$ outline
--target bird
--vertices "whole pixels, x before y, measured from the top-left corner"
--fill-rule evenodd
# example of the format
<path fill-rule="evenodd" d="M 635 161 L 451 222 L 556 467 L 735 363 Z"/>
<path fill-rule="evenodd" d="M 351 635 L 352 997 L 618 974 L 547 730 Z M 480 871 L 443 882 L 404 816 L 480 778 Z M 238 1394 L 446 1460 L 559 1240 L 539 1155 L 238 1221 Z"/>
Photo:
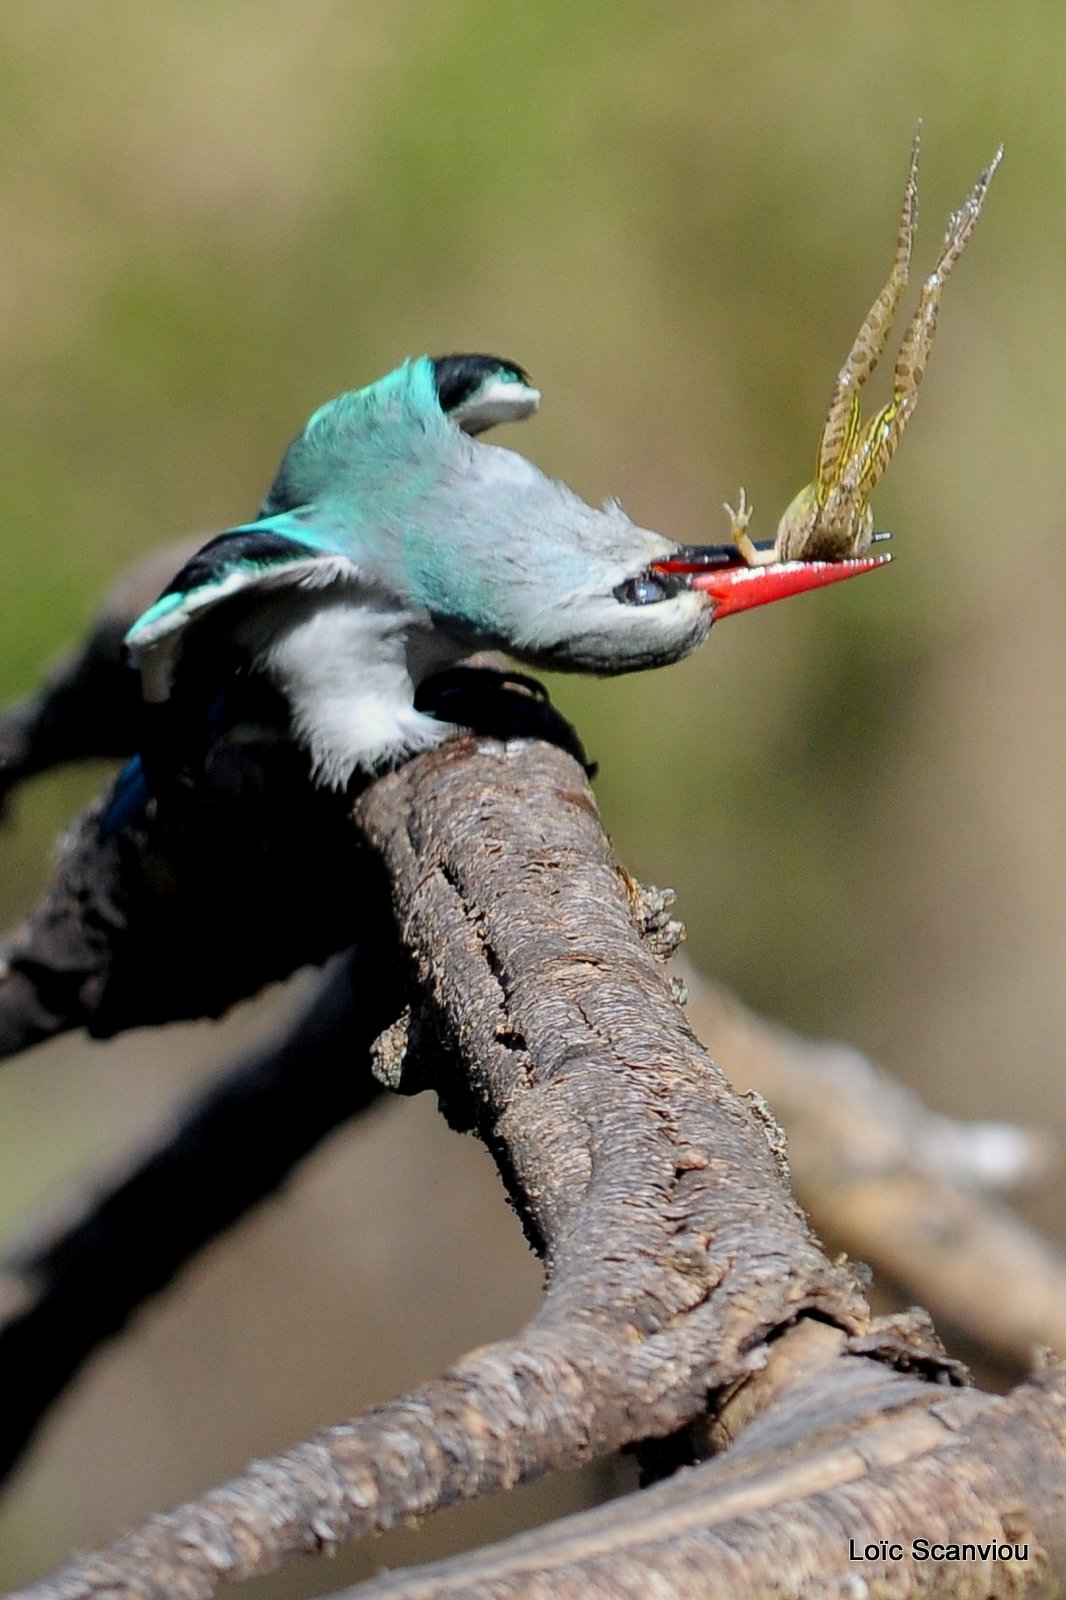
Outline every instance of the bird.
<path fill-rule="evenodd" d="M 748 566 L 733 545 L 685 545 L 633 522 L 615 499 L 596 509 L 517 452 L 481 441 L 487 428 L 533 414 L 541 398 L 518 363 L 483 354 L 410 358 L 382 378 L 320 406 L 289 446 L 256 518 L 208 540 L 129 630 L 125 640 L 149 709 L 204 698 L 203 675 L 239 673 L 270 685 L 286 705 L 290 736 L 306 752 L 315 785 L 338 790 L 443 741 L 456 727 L 415 707 L 419 686 L 478 650 L 497 649 L 532 667 L 611 675 L 675 662 L 703 643 L 717 618 L 883 565 L 888 557 Z"/>

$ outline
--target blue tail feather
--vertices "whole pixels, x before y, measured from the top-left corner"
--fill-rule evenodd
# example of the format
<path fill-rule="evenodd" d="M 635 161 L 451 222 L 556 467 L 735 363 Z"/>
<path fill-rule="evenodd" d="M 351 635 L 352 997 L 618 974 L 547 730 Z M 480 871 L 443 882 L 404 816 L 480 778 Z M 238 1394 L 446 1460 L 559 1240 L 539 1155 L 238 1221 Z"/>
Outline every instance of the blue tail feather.
<path fill-rule="evenodd" d="M 114 836 L 144 812 L 151 798 L 151 794 L 140 756 L 135 756 L 122 768 L 115 781 L 100 827 L 101 836 L 106 839 Z"/>

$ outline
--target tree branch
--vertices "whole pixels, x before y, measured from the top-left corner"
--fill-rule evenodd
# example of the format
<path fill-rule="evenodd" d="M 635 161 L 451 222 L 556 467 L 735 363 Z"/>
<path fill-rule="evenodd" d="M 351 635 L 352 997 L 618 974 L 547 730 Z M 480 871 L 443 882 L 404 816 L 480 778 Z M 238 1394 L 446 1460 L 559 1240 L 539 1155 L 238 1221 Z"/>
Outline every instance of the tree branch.
<path fill-rule="evenodd" d="M 1060 1597 L 1066 1565 L 1066 1525 L 1062 1510 L 1066 1374 L 1061 1367 L 1042 1372 L 1001 1402 L 968 1390 L 939 1391 L 900 1377 L 863 1395 L 864 1372 L 834 1330 L 803 1322 L 772 1346 L 765 1371 L 751 1381 L 747 1430 L 729 1452 L 647 1490 L 489 1548 L 359 1585 L 332 1600 L 575 1600 L 608 1600 L 651 1595 L 677 1600 L 840 1600 L 857 1595 L 982 1600 L 989 1596 Z M 1005 1553 L 962 1560 L 925 1551 L 976 1543 Z"/>
<path fill-rule="evenodd" d="M 284 1182 L 296 1164 L 342 1121 L 370 1105 L 380 1090 L 369 1069 L 368 1048 L 400 1008 L 395 964 L 360 950 L 341 959 L 280 1039 L 251 1053 L 225 1072 L 165 1127 L 151 1149 L 113 1178 L 106 1178 L 12 1251 L 0 1267 L 0 1368 L 7 1376 L 4 1405 L 0 1410 L 0 1478 L 14 1467 L 50 1404 L 98 1345 L 119 1331 L 141 1303 L 166 1285 L 191 1256 Z"/>
<path fill-rule="evenodd" d="M 530 1232 L 542 1245 L 550 1277 L 545 1306 L 523 1336 L 467 1357 L 441 1379 L 328 1433 L 126 1538 L 105 1555 L 86 1559 L 41 1594 L 208 1595 L 219 1581 L 251 1577 L 284 1559 L 650 1436 L 665 1436 L 704 1413 L 708 1391 L 725 1391 L 764 1360 L 761 1341 L 809 1310 L 855 1333 L 867 1325 L 864 1303 L 848 1272 L 825 1261 L 783 1186 L 763 1128 L 732 1092 L 689 1032 L 635 926 L 633 889 L 609 853 L 582 772 L 569 757 L 535 744 L 481 746 L 468 737 L 375 784 L 357 805 L 360 823 L 390 872 L 401 936 L 412 971 L 412 1035 L 441 1049 L 435 1081 L 454 1119 L 476 1122 L 499 1159 Z"/>
<path fill-rule="evenodd" d="M 20 1374 L 14 1402 L 0 1421 L 0 1468 L 10 1471 L 50 1405 L 96 1345 L 117 1332 L 139 1304 L 169 1282 L 196 1250 L 269 1194 L 332 1129 L 373 1101 L 381 1086 L 350 1060 L 400 1012 L 394 961 L 379 961 L 369 975 L 366 952 L 350 952 L 293 1015 L 278 1042 L 222 1071 L 207 1092 L 176 1113 L 148 1151 L 97 1180 L 0 1263 L 0 1370 Z M 967 1149 L 972 1126 L 940 1117 L 847 1046 L 808 1040 L 749 1011 L 731 995 L 679 962 L 689 994 L 687 1018 L 738 1089 L 765 1092 L 785 1128 L 795 1191 L 816 1224 L 957 1329 L 967 1343 L 1024 1371 L 1035 1347 L 1066 1348 L 1066 1274 L 1060 1252 L 974 1185 L 974 1161 L 942 1158 L 945 1135 L 951 1150 Z M 1028 1135 L 1008 1127 L 991 1134 L 994 1143 L 1024 1152 Z M 417 1067 L 408 1048 L 406 1080 L 431 1081 L 432 1065 Z M 978 1156 L 987 1146 L 986 1124 L 973 1131 Z M 1046 1155 L 1033 1135 L 1030 1173 Z M 374 1069 L 386 1077 L 391 1067 L 379 1048 Z M 246 1153 L 240 1163 L 231 1160 L 238 1139 Z M 173 1223 L 164 1234 L 149 1218 Z"/>
<path fill-rule="evenodd" d="M 1066 1350 L 1066 1264 L 1061 1251 L 998 1204 L 991 1190 L 1016 1176 L 1020 1157 L 1031 1180 L 1051 1161 L 1046 1141 L 1015 1128 L 989 1124 L 967 1125 L 938 1116 L 848 1045 L 806 1039 L 747 1010 L 735 997 L 683 967 L 690 993 L 689 1020 L 735 1083 L 765 1095 L 788 1131 L 790 1160 L 798 1198 L 835 1241 L 897 1284 L 973 1345 L 1016 1370 L 1026 1370 L 1037 1346 Z"/>
<path fill-rule="evenodd" d="M 249 1471 L 26 1592 L 44 1600 L 208 1597 L 219 1583 L 258 1576 L 285 1560 L 632 1443 L 649 1473 L 669 1480 L 623 1509 L 606 1508 L 591 1544 L 562 1526 L 528 1538 L 519 1566 L 491 1551 L 455 1580 L 472 1594 L 618 1593 L 630 1569 L 645 1587 L 658 1570 L 679 1600 L 707 1592 L 701 1560 L 727 1528 L 721 1563 L 737 1595 L 838 1593 L 850 1571 L 840 1527 L 845 1504 L 860 1535 L 892 1526 L 947 1539 L 965 1511 L 973 1538 L 1021 1529 L 1041 1559 L 1011 1570 L 1018 1594 L 1042 1594 L 1062 1537 L 1050 1511 L 1066 1494 L 1063 1379 L 1052 1371 L 1004 1405 L 972 1392 L 947 1401 L 943 1384 L 959 1377 L 920 1319 L 873 1322 L 851 1273 L 822 1254 L 782 1181 L 779 1131 L 768 1112 L 739 1098 L 693 1037 L 651 952 L 663 943 L 660 915 L 612 858 L 580 767 L 561 751 L 524 740 L 505 745 L 463 737 L 373 785 L 354 805 L 358 832 L 307 790 L 303 772 L 273 745 L 175 796 L 115 846 L 87 826 L 52 895 L 53 915 L 33 918 L 16 949 L 11 973 L 62 982 L 69 929 L 93 961 L 72 964 L 64 1026 L 75 1016 L 102 1032 L 241 991 L 352 935 L 358 908 L 378 915 L 388 881 L 410 1014 L 379 1046 L 380 1069 L 406 1090 L 432 1084 L 454 1123 L 475 1127 L 491 1150 L 549 1274 L 544 1308 L 518 1337 L 470 1354 L 440 1378 Z M 100 925 L 98 893 L 119 907 L 114 937 L 87 938 Z M 676 1466 L 724 1450 L 720 1459 L 678 1476 Z M 208 933 L 190 950 L 187 937 L 195 914 Z M 236 955 L 223 974 L 212 968 L 234 938 Z M 175 964 L 159 975 L 160 950 Z"/>
<path fill-rule="evenodd" d="M 264 738 L 258 743 L 222 744 L 211 751 L 198 783 L 176 784 L 162 805 L 114 834 L 100 828 L 104 804 L 89 809 L 72 832 L 53 881 L 35 910 L 4 944 L 0 961 L 0 1059 L 70 1029 L 84 1027 L 92 1036 L 107 1037 L 130 1028 L 187 1018 L 222 1015 L 232 1004 L 307 963 L 319 963 L 356 942 L 365 925 L 387 925 L 387 893 L 379 869 L 369 854 L 354 847 L 344 797 L 310 786 L 304 757 L 283 739 Z"/>
<path fill-rule="evenodd" d="M 122 576 L 105 596 L 86 639 L 49 673 L 39 692 L 0 712 L 0 809 L 10 791 L 31 776 L 60 764 L 92 757 L 128 757 L 138 746 L 139 726 L 143 708 L 137 674 L 124 658 L 123 637 L 139 613 L 150 605 L 173 574 L 197 548 L 197 542 L 185 540 L 156 550 Z"/>

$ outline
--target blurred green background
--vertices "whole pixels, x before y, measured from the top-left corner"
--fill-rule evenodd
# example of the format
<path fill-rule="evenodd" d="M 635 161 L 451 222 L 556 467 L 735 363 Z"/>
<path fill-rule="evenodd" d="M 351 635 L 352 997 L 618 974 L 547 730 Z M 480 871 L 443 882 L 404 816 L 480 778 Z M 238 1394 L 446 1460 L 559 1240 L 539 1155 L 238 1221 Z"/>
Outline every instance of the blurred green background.
<path fill-rule="evenodd" d="M 946 222 L 1001 139 L 1007 153 L 973 242 L 949 288 L 920 410 L 874 508 L 897 539 L 891 572 L 722 627 L 699 657 L 666 672 L 603 683 L 558 680 L 552 688 L 601 764 L 598 799 L 622 858 L 643 880 L 677 885 L 695 959 L 750 1000 L 803 1028 L 848 1037 L 957 1113 L 1066 1123 L 1066 825 L 1061 732 L 1066 711 L 1066 580 L 1063 562 L 1066 329 L 1066 14 L 1049 0 L 1009 6 L 724 3 L 506 5 L 497 0 L 410 0 L 392 7 L 334 0 L 6 1 L 0 16 L 0 517 L 4 532 L 1 692 L 19 695 L 87 621 L 108 579 L 157 542 L 243 520 L 256 506 L 286 442 L 315 405 L 421 351 L 488 349 L 525 363 L 546 396 L 540 417 L 502 438 L 591 499 L 616 493 L 636 519 L 687 540 L 724 537 L 722 503 L 745 484 L 763 536 L 811 469 L 834 375 L 889 263 L 913 122 L 925 118 L 916 283 L 933 264 Z M 394 1104 L 339 1138 L 285 1196 L 207 1255 L 87 1372 L 52 1420 L 0 1517 L 0 1582 L 5 1588 L 322 1426 L 428 1376 L 465 1347 L 513 1330 L 536 1300 L 539 1281 L 485 1159 L 420 1101 Z M 142 1138 L 225 1049 L 270 1023 L 271 998 L 219 1027 L 146 1033 L 106 1048 L 67 1041 L 8 1067 L 0 1077 L 0 1210 L 9 1231 L 49 1194 Z M 56 829 L 99 783 L 100 772 L 40 780 L 22 795 L 0 844 L 3 921 L 15 919 L 43 882 Z M 279 1595 L 335 1587 L 382 1564 L 421 1559 L 544 1513 L 539 1491 L 262 1587 Z M 1043 1226 L 1066 1227 L 1056 1195 L 1029 1203 Z"/>

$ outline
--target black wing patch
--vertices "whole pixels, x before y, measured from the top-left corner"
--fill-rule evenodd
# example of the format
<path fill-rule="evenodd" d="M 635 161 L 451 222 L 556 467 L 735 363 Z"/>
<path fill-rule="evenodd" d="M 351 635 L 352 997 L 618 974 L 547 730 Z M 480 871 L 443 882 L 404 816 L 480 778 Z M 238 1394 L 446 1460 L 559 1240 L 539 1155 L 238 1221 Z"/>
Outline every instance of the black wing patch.
<path fill-rule="evenodd" d="M 224 533 L 211 539 L 185 564 L 161 593 L 160 600 L 168 595 L 185 593 L 214 584 L 227 569 L 242 565 L 269 567 L 282 562 L 310 560 L 319 554 L 314 547 L 272 532 L 258 531 Z"/>

